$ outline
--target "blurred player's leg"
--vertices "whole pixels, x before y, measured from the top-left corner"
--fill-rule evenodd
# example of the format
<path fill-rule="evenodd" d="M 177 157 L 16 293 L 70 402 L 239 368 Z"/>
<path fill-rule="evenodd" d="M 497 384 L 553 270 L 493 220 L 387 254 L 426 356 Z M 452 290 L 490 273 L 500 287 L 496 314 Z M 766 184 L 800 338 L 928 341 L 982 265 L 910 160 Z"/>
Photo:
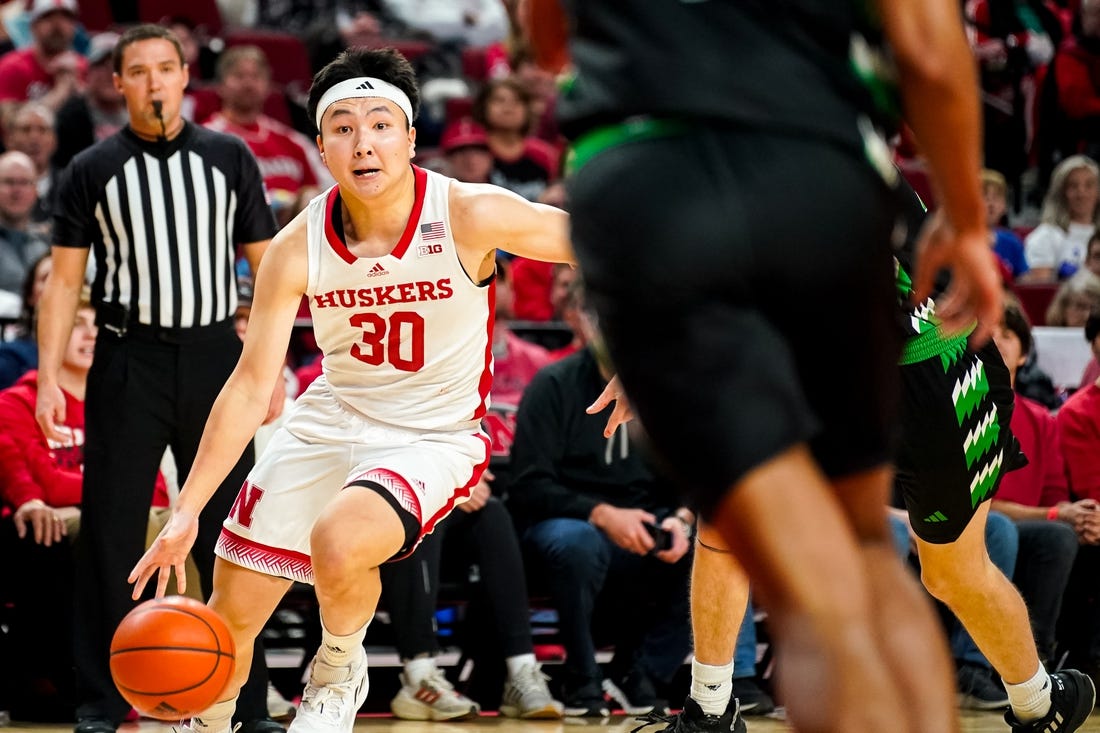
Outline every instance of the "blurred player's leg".
<path fill-rule="evenodd" d="M 911 722 L 921 713 L 910 709 L 883 651 L 877 643 L 874 602 L 879 599 L 878 579 L 872 580 L 868 558 L 832 489 L 805 448 L 796 446 L 748 473 L 721 502 L 713 521 L 754 580 L 754 588 L 769 611 L 769 620 L 775 631 L 779 685 L 793 726 L 802 733 L 861 730 L 930 731 Z M 942 733 L 958 729 L 952 722 L 937 729 Z M 929 665 L 914 664 L 928 673 Z"/>

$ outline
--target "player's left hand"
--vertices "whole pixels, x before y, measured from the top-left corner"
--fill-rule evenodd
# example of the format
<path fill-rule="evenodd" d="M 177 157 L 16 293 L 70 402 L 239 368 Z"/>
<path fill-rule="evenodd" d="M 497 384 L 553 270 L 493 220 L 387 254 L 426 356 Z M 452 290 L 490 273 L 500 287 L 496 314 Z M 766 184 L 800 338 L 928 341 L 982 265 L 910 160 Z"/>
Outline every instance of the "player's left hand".
<path fill-rule="evenodd" d="M 491 497 L 491 489 L 490 482 L 495 478 L 490 471 L 486 470 L 482 475 L 478 482 L 473 489 L 468 500 L 462 503 L 457 505 L 457 508 L 468 513 L 472 513 L 483 508 Z"/>
<path fill-rule="evenodd" d="M 612 402 L 616 403 L 604 430 L 604 437 L 609 438 L 617 429 L 621 425 L 635 418 L 629 401 L 626 396 L 619 379 L 617 375 L 611 379 L 597 398 L 586 410 L 587 414 L 596 414 L 602 411 Z"/>
<path fill-rule="evenodd" d="M 988 233 L 984 228 L 964 233 L 956 231 L 941 211 L 929 217 L 917 247 L 913 301 L 922 303 L 932 292 L 936 276 L 941 270 L 948 269 L 952 272 L 952 280 L 945 295 L 937 300 L 936 314 L 947 334 L 956 334 L 964 331 L 977 321 L 969 343 L 975 349 L 986 343 L 991 335 L 993 327 L 1001 321 L 1003 292 L 992 250 L 988 244 Z"/>
<path fill-rule="evenodd" d="M 654 554 L 658 559 L 669 564 L 673 564 L 680 560 L 690 549 L 690 543 L 684 522 L 674 516 L 668 516 L 659 525 L 670 532 L 672 537 L 672 548 Z"/>

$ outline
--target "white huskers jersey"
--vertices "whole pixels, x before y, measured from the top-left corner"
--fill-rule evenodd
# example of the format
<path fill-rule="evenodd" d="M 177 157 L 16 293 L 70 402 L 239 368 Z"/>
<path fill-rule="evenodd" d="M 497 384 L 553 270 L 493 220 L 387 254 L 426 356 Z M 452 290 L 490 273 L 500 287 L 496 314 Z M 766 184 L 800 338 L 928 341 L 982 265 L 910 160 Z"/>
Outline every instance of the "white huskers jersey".
<path fill-rule="evenodd" d="M 415 202 L 406 229 L 391 253 L 381 257 L 355 257 L 343 242 L 339 195 L 336 186 L 309 203 L 307 240 L 309 269 L 307 291 L 316 339 L 323 354 L 323 374 L 331 391 L 348 409 L 379 423 L 415 430 L 444 431 L 476 429 L 488 406 L 492 375 L 492 340 L 495 286 L 472 283 L 459 261 L 449 220 L 448 197 L 450 178 L 414 166 Z"/>

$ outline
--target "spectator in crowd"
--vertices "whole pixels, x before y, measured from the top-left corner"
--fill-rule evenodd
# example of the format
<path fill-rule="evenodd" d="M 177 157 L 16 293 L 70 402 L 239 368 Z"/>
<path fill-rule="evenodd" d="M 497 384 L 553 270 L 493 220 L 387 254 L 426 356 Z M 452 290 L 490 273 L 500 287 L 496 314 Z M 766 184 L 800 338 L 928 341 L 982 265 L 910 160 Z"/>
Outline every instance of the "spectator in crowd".
<path fill-rule="evenodd" d="M 1065 521 L 1072 521 L 1080 544 L 1063 600 L 1062 611 L 1058 626 L 1060 648 L 1064 648 L 1073 662 L 1079 664 L 1095 676 L 1100 674 L 1100 615 L 1096 611 L 1100 593 L 1097 582 L 1100 577 L 1100 465 L 1096 458 L 1100 451 L 1100 381 L 1083 386 L 1068 399 L 1056 415 L 1056 423 L 1067 466 L 1070 487 L 1080 506 L 1086 509 L 1073 516 L 1067 514 Z M 1100 334 L 1100 315 L 1093 314 L 1086 325 L 1086 334 Z"/>
<path fill-rule="evenodd" d="M 461 45 L 482 46 L 504 39 L 508 31 L 508 18 L 503 3 L 499 0 L 382 0 L 382 4 L 387 7 L 392 15 L 409 27 L 420 31 L 441 42 L 456 42 Z"/>
<path fill-rule="evenodd" d="M 1028 272 L 1028 266 L 1024 251 L 1024 244 L 1015 233 L 1004 226 L 1007 206 L 1007 186 L 1004 176 L 998 171 L 984 168 L 981 174 L 983 198 L 985 202 L 987 222 L 990 232 L 990 238 L 994 251 L 1009 276 L 1007 280 L 1012 281 Z"/>
<path fill-rule="evenodd" d="M 1026 166 L 1026 151 L 1028 144 L 1027 114 L 1035 95 L 1034 71 L 1049 62 L 1062 37 L 1062 28 L 1056 16 L 1042 0 L 969 0 L 965 3 L 968 36 L 979 64 L 985 137 L 984 156 L 987 166 L 1003 173 L 1015 190 L 1019 190 L 1020 177 Z"/>
<path fill-rule="evenodd" d="M 1025 599 L 1038 652 L 1045 664 L 1054 662 L 1056 624 L 1062 607 L 1062 599 L 1077 550 L 1078 540 L 1094 522 L 1100 528 L 1100 514 L 1094 513 L 1099 504 L 1092 500 L 1070 501 L 1067 472 L 1055 421 L 1049 411 L 1037 402 L 1017 394 L 1010 426 L 1028 460 L 1027 465 L 1004 475 L 998 492 L 992 501 L 992 515 L 998 511 L 1015 521 L 1019 537 L 1019 546 L 1013 580 Z M 1008 302 L 1004 310 L 1004 320 L 994 331 L 994 339 L 1014 383 L 1018 369 L 1025 363 L 1033 343 L 1029 324 L 1017 303 Z"/>
<path fill-rule="evenodd" d="M 403 27 L 383 12 L 380 0 L 362 0 L 346 3 L 330 0 L 314 0 L 314 5 L 323 5 L 325 9 L 318 9 L 312 17 L 304 19 L 309 25 L 305 38 L 311 65 L 314 70 L 322 68 L 344 50 L 353 47 L 377 48 L 385 45 L 385 39 L 404 36 Z M 290 2 L 304 8 L 311 0 L 290 0 Z M 278 16 L 272 15 L 276 27 L 281 27 Z"/>
<path fill-rule="evenodd" d="M 494 159 L 489 147 L 487 134 L 481 125 L 468 118 L 462 118 L 447 125 L 440 138 L 440 148 L 446 159 L 448 173 L 459 181 L 474 183 L 489 183 L 494 164 Z"/>
<path fill-rule="evenodd" d="M 1070 486 L 1074 495 L 1083 499 L 1093 499 L 1100 502 L 1100 461 L 1096 460 L 1097 453 L 1089 451 L 1100 450 L 1100 395 L 1100 383 L 1095 382 L 1082 385 L 1062 406 L 1056 416 L 1060 439 L 1066 462 Z M 1100 336 L 1100 314 L 1093 314 L 1085 324 L 1084 335 Z"/>
<path fill-rule="evenodd" d="M 1084 370 L 1079 385 L 1084 388 L 1100 379 L 1100 320 L 1090 318 L 1085 325 L 1085 339 L 1090 344 L 1090 348 L 1093 355 Z M 1100 238 L 1092 240 L 1096 243 L 1096 250 L 1100 252 Z M 1090 241 L 1090 253 L 1093 249 L 1093 243 Z"/>
<path fill-rule="evenodd" d="M 33 264 L 49 251 L 48 243 L 32 229 L 31 217 L 37 198 L 36 189 L 37 175 L 33 161 L 24 152 L 10 151 L 0 155 L 0 316 L 11 318 L 19 315 L 22 305 L 21 295 L 22 287 Z"/>
<path fill-rule="evenodd" d="M 531 101 L 532 114 L 535 124 L 532 134 L 560 150 L 562 139 L 557 127 L 555 111 L 556 107 L 557 89 L 554 75 L 538 66 L 528 52 L 522 48 L 512 55 L 511 64 L 515 77 L 528 91 Z"/>
<path fill-rule="evenodd" d="M 514 315 L 519 320 L 548 321 L 557 317 L 556 308 L 552 300 L 553 280 L 556 265 L 525 258 L 513 258 L 513 275 L 515 295 Z M 539 202 L 565 209 L 565 197 L 564 186 L 559 179 L 548 184 L 538 196 Z"/>
<path fill-rule="evenodd" d="M 118 35 L 112 32 L 104 32 L 93 37 L 87 57 L 88 61 L 87 79 L 83 94 L 72 95 L 58 111 L 56 123 L 57 149 L 53 157 L 54 166 L 59 169 L 64 168 L 76 153 L 114 134 L 124 127 L 128 119 L 124 97 L 114 83 L 111 59 Z"/>
<path fill-rule="evenodd" d="M 1040 130 L 1042 134 L 1064 134 L 1065 138 L 1056 142 L 1058 150 L 1083 150 L 1090 156 L 1100 152 L 1100 0 L 1081 0 L 1073 20 L 1072 33 L 1061 45 L 1052 64 L 1052 81 L 1055 86 L 1058 111 L 1065 124 L 1064 129 Z"/>
<path fill-rule="evenodd" d="M 262 112 L 271 89 L 271 69 L 263 50 L 256 46 L 243 45 L 229 48 L 219 57 L 217 65 L 218 91 L 223 107 L 204 123 L 206 127 L 241 138 L 249 147 L 258 162 L 272 208 L 281 226 L 287 224 L 322 188 L 332 184 L 331 177 L 321 161 L 314 142 Z"/>
<path fill-rule="evenodd" d="M 512 455 L 515 472 L 509 501 L 526 526 L 524 546 L 540 577 L 545 578 L 559 615 L 559 629 L 566 651 L 564 691 L 565 715 L 607 717 L 606 691 L 629 713 L 641 713 L 665 707 L 653 683 L 668 683 L 690 650 L 687 583 L 691 568 L 689 534 L 695 514 L 678 503 L 675 487 L 654 475 L 623 426 L 605 439 L 606 414 L 587 415 L 584 409 L 598 397 L 611 376 L 598 365 L 595 352 L 604 348 L 595 338 L 593 316 L 586 312 L 582 320 L 589 347 L 541 370 L 530 383 L 520 403 Z M 595 660 L 594 622 L 598 605 L 606 608 L 609 601 L 615 601 L 614 629 L 609 629 L 616 651 L 606 680 Z"/>
<path fill-rule="evenodd" d="M 57 148 L 57 137 L 55 127 L 55 115 L 50 109 L 36 102 L 29 102 L 17 108 L 10 117 L 5 139 L 8 149 L 22 152 L 31 158 L 35 166 L 37 198 L 31 217 L 32 221 L 41 225 L 41 230 L 48 235 L 48 228 L 56 203 L 56 193 L 54 186 L 57 169 L 53 166 L 52 157 Z"/>
<path fill-rule="evenodd" d="M 509 189 L 535 202 L 549 182 L 555 178 L 558 170 L 558 151 L 550 145 L 530 135 L 535 121 L 530 95 L 526 87 L 513 77 L 489 80 L 479 92 L 474 102 L 473 117 L 487 132 L 489 147 L 495 159 L 491 182 Z"/>
<path fill-rule="evenodd" d="M 254 14 L 258 27 L 276 29 L 301 35 L 324 26 L 335 30 L 340 17 L 348 17 L 360 12 L 370 12 L 380 20 L 379 30 L 396 38 L 400 29 L 395 27 L 396 21 L 388 13 L 382 0 L 263 0 L 238 0 L 245 3 L 255 4 Z"/>
<path fill-rule="evenodd" d="M 494 375 L 492 395 L 494 403 L 517 406 L 525 389 L 538 371 L 553 360 L 548 351 L 541 346 L 523 339 L 513 333 L 507 324 L 515 318 L 514 305 L 515 298 L 511 277 L 512 264 L 498 254 L 497 261 L 495 313 L 493 337 Z"/>
<path fill-rule="evenodd" d="M 1100 277 L 1087 270 L 1082 270 L 1061 284 L 1049 306 L 1046 315 L 1046 326 L 1080 328 L 1084 327 L 1090 315 L 1094 313 L 1100 313 Z"/>
<path fill-rule="evenodd" d="M 38 355 L 35 330 L 37 303 L 43 291 L 51 269 L 51 258 L 48 252 L 36 261 L 26 276 L 22 288 L 22 306 L 19 321 L 13 328 L 8 338 L 0 342 L 0 389 L 5 389 L 13 385 L 20 376 L 37 366 Z"/>
<path fill-rule="evenodd" d="M 551 359 L 557 360 L 573 354 L 585 346 L 584 330 L 580 323 L 583 300 L 582 286 L 576 270 L 569 266 L 561 267 L 556 265 L 553 269 L 550 300 L 554 313 L 554 318 L 566 324 L 573 335 L 569 342 L 563 346 L 550 352 Z"/>
<path fill-rule="evenodd" d="M 1036 281 L 1053 281 L 1069 278 L 1083 263 L 1087 243 L 1100 220 L 1100 167 L 1090 158 L 1075 154 L 1061 162 L 1054 170 L 1049 188 L 1043 202 L 1040 225 L 1025 239 L 1025 251 L 1028 265 L 1032 272 L 1029 279 Z"/>
<path fill-rule="evenodd" d="M 58 377 L 67 405 L 64 441 L 47 440 L 34 419 L 38 375 L 32 371 L 24 375 L 15 386 L 0 392 L 0 502 L 4 515 L 0 522 L 0 546 L 4 559 L 14 613 L 11 632 L 15 652 L 22 661 L 16 689 L 14 714 L 20 719 L 72 720 L 75 703 L 72 676 L 72 628 L 74 572 L 72 542 L 80 526 L 84 440 L 84 405 L 85 387 L 96 338 L 95 314 L 88 300 L 81 300 Z M 169 502 L 163 478 L 158 477 L 153 504 L 165 508 Z"/>
<path fill-rule="evenodd" d="M 168 28 L 179 41 L 184 54 L 184 59 L 190 70 L 190 82 L 193 84 L 204 79 L 202 67 L 202 57 L 205 35 L 211 29 L 201 28 L 186 15 L 175 15 L 161 20 L 160 24 Z"/>
<path fill-rule="evenodd" d="M 1088 243 L 1085 258 L 1085 268 L 1094 274 L 1100 277 L 1100 230 L 1095 230 Z"/>
<path fill-rule="evenodd" d="M 31 100 L 38 101 L 54 112 L 58 110 L 70 96 L 78 92 L 83 81 L 87 66 L 87 61 L 72 49 L 78 18 L 77 0 L 29 0 L 29 18 L 33 42 L 29 47 L 7 53 L 0 60 L 0 120 L 5 119 L 13 105 Z"/>

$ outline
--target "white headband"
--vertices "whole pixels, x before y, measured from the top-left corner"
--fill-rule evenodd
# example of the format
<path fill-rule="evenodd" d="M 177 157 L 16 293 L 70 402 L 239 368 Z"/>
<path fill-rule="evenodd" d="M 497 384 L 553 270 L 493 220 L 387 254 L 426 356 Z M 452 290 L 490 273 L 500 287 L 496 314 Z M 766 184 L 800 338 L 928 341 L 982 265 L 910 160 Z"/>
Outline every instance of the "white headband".
<path fill-rule="evenodd" d="M 329 88 L 322 96 L 318 104 L 315 122 L 320 131 L 322 118 L 328 107 L 339 101 L 356 98 L 378 97 L 394 102 L 404 113 L 410 125 L 413 121 L 412 105 L 406 93 L 396 86 L 383 80 L 371 77 L 358 77 L 340 82 Z"/>

